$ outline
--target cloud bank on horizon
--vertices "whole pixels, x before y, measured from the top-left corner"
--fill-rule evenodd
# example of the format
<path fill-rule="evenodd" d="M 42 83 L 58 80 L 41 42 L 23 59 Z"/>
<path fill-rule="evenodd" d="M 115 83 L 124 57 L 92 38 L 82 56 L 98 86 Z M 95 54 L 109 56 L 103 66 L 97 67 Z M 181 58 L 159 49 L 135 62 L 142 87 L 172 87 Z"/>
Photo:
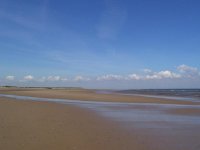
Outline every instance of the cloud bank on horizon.
<path fill-rule="evenodd" d="M 15 85 L 28 86 L 26 85 L 33 86 L 41 86 L 39 85 L 48 86 L 60 86 L 58 85 L 67 86 L 73 86 L 73 85 L 85 87 L 90 88 L 98 88 L 98 83 L 102 83 L 104 84 L 100 84 L 99 88 L 117 88 L 117 87 L 112 86 L 113 83 L 124 84 L 126 85 L 118 88 L 127 87 L 132 88 L 137 88 L 134 83 L 137 82 L 137 84 L 139 84 L 145 81 L 147 82 L 149 81 L 157 83 L 157 85 L 155 86 L 149 86 L 152 88 L 157 88 L 161 87 L 166 88 L 170 88 L 170 86 L 165 86 L 165 84 L 172 82 L 175 84 L 179 82 L 184 80 L 184 82 L 191 82 L 191 83 L 200 81 L 200 71 L 198 68 L 189 66 L 183 64 L 177 67 L 176 66 L 176 71 L 164 70 L 156 72 L 150 69 L 143 69 L 141 73 L 134 73 L 126 75 L 112 74 L 107 74 L 99 76 L 94 77 L 77 75 L 73 77 L 70 77 L 66 76 L 62 77 L 58 75 L 54 76 L 41 77 L 37 77 L 37 78 L 32 75 L 26 75 L 21 79 L 13 75 L 8 75 L 3 78 L 1 78 L 0 83 L 2 85 Z M 183 88 L 192 88 L 190 87 L 186 85 L 187 86 L 183 86 Z M 200 89 L 200 86 L 195 87 Z M 160 83 L 163 86 L 159 86 Z M 89 83 L 88 85 L 85 83 Z M 145 88 L 145 85 L 144 87 L 141 88 Z"/>

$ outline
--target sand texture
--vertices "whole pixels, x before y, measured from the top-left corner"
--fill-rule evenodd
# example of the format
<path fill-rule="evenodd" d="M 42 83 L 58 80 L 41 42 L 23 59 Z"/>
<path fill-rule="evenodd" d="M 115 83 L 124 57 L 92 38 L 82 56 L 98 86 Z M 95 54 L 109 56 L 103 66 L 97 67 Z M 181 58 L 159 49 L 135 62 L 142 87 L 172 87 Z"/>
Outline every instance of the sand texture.
<path fill-rule="evenodd" d="M 40 149 L 47 150 L 53 150 L 57 149 L 62 150 L 109 150 L 113 149 L 118 150 L 132 149 L 133 150 L 141 150 L 146 149 L 146 145 L 141 144 L 137 137 L 135 132 L 135 137 L 124 131 L 123 132 L 113 123 L 105 119 L 103 120 L 99 116 L 97 119 L 96 115 L 82 109 L 70 106 L 58 104 L 53 104 L 44 102 L 16 101 L 11 99 L 5 98 L 0 98 L 0 150 L 36 150 Z"/>
<path fill-rule="evenodd" d="M 98 94 L 91 90 L 60 90 L 38 89 L 7 89 L 5 88 L 0 90 L 0 93 L 41 97 L 70 99 L 87 100 L 119 102 L 140 102 L 146 105 L 132 105 L 102 106 L 97 108 L 104 111 L 106 115 L 100 115 L 97 111 L 76 105 L 67 104 L 58 104 L 53 102 L 25 101 L 2 97 L 0 97 L 0 150 L 36 150 L 40 149 L 47 150 L 53 150 L 57 149 L 62 150 L 170 150 L 200 150 L 200 130 L 199 119 L 200 111 L 199 107 L 192 107 L 194 106 L 198 106 L 198 103 L 172 100 L 150 98 L 109 94 Z M 169 108 L 164 105 L 160 106 L 149 105 L 149 103 L 156 104 L 156 103 L 165 104 L 184 104 L 180 107 L 175 107 Z M 113 114 L 109 114 L 109 112 L 113 112 Z M 129 119 L 132 119 L 130 123 Z"/>

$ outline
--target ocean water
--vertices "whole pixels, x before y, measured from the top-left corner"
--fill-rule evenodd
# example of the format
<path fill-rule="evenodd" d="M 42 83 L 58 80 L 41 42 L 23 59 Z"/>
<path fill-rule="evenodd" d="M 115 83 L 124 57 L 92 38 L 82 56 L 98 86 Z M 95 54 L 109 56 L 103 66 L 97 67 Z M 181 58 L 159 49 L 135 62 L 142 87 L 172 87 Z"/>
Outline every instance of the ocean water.
<path fill-rule="evenodd" d="M 200 89 L 147 89 L 135 90 L 129 89 L 131 90 L 125 90 L 115 91 L 116 93 L 129 94 L 147 95 L 150 96 L 160 96 L 170 98 L 170 97 L 183 98 L 183 97 L 186 98 L 193 98 L 195 100 L 200 100 Z"/>

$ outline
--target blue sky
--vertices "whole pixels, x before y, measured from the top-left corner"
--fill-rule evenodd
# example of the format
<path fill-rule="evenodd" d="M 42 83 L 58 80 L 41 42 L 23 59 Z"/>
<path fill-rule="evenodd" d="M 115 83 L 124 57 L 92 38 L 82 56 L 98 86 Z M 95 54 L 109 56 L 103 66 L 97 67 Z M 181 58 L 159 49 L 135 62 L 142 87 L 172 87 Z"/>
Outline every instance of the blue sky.
<path fill-rule="evenodd" d="M 96 0 L 76 0 L 72 1 L 60 0 L 0 0 L 0 85 L 59 86 L 79 86 L 95 88 L 195 88 L 200 87 L 200 76 L 199 72 L 200 64 L 200 8 L 200 2 L 197 0 L 111 0 L 94 1 Z"/>

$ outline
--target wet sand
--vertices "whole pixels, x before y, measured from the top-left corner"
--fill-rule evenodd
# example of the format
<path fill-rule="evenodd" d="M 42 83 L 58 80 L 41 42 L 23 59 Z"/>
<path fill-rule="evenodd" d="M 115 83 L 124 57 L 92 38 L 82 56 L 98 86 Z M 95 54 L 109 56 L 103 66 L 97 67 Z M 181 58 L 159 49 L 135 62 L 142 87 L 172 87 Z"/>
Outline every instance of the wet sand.
<path fill-rule="evenodd" d="M 33 149 L 61 149 L 102 150 L 109 150 L 113 149 L 120 150 L 192 150 L 200 150 L 200 103 L 171 100 L 140 97 L 109 94 L 98 94 L 91 90 L 59 90 L 37 89 L 1 89 L 0 93 L 52 98 L 61 98 L 61 102 L 44 102 L 27 99 L 28 101 L 15 100 L 10 98 L 0 97 L 0 149 L 14 149 L 18 150 Z M 77 99 L 82 101 L 73 100 L 74 104 L 69 101 L 63 102 L 63 98 Z M 82 100 L 87 100 L 86 103 Z"/>

